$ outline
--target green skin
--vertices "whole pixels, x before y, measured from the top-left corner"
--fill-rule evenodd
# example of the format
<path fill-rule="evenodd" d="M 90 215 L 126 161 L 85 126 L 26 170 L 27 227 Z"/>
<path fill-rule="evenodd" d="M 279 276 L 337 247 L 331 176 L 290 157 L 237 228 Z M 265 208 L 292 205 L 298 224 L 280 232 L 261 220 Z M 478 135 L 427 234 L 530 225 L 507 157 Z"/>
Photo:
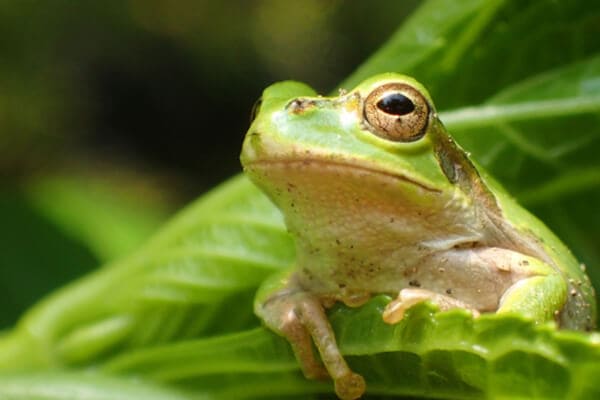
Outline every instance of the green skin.
<path fill-rule="evenodd" d="M 349 369 L 338 348 L 325 312 L 334 302 L 340 301 L 350 306 L 359 306 L 377 293 L 395 296 L 382 315 L 387 323 L 399 322 L 408 308 L 422 301 L 434 302 L 442 309 L 464 308 L 476 315 L 489 312 L 521 314 L 539 322 L 554 320 L 564 329 L 591 330 L 595 324 L 594 292 L 583 268 L 556 236 L 537 219 L 521 207 L 494 181 L 473 163 L 447 132 L 439 120 L 427 91 L 413 79 L 397 74 L 385 74 L 370 78 L 352 90 L 337 97 L 320 97 L 306 85 L 295 82 L 276 83 L 264 91 L 262 101 L 244 141 L 241 159 L 245 172 L 280 208 L 297 247 L 296 269 L 266 282 L 256 296 L 255 311 L 266 325 L 289 340 L 307 377 L 332 376 L 339 397 L 345 399 L 359 398 L 366 388 L 363 378 Z M 416 106 L 415 111 L 383 109 L 379 100 L 399 93 Z M 322 363 L 317 360 L 312 350 L 313 341 L 320 354 Z M 390 130 L 398 129 L 399 134 L 390 136 Z"/>

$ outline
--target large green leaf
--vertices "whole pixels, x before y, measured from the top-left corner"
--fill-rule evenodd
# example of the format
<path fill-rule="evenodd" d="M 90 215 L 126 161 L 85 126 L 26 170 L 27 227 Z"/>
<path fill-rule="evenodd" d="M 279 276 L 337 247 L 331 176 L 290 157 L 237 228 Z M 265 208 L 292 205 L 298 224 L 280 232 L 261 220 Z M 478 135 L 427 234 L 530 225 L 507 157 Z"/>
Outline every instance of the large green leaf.
<path fill-rule="evenodd" d="M 117 351 L 190 337 L 233 331 L 257 324 L 251 306 L 254 291 L 264 278 L 276 271 L 292 265 L 294 254 L 292 243 L 283 226 L 281 215 L 243 176 L 231 181 L 187 208 L 136 253 L 110 264 L 77 282 L 58 291 L 37 305 L 24 316 L 13 332 L 0 339 L 0 369 L 11 370 L 15 368 L 90 363 Z M 228 318 L 221 318 L 226 311 Z"/>
<path fill-rule="evenodd" d="M 594 398 L 600 394 L 600 389 L 591 378 L 600 371 L 600 334 L 584 335 L 556 330 L 552 325 L 537 326 L 517 316 L 498 317 L 489 315 L 474 320 L 468 312 L 458 310 L 436 314 L 434 307 L 423 305 L 413 308 L 403 321 L 395 325 L 386 325 L 381 318 L 381 313 L 389 298 L 380 296 L 358 310 L 338 306 L 329 314 L 340 344 L 352 367 L 367 378 L 369 394 L 433 396 L 443 398 L 469 398 L 485 396 L 489 398 Z M 300 378 L 298 366 L 286 343 L 263 328 L 221 337 L 182 342 L 124 354 L 107 363 L 103 368 L 106 372 L 138 375 L 162 382 L 186 386 L 190 382 L 203 382 L 203 387 L 219 398 L 261 398 L 266 395 L 310 394 L 330 391 L 332 386 L 313 381 L 304 385 L 292 384 Z M 207 385 L 208 381 L 215 380 L 220 383 Z M 223 379 L 227 379 L 229 385 L 222 385 Z M 274 386 L 273 381 L 286 383 Z"/>

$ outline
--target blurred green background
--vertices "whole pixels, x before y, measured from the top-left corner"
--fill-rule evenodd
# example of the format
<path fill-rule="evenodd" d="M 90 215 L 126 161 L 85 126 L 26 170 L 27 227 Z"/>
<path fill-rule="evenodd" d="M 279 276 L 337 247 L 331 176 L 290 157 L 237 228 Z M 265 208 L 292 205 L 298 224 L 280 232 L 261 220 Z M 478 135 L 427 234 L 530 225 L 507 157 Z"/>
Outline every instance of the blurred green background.
<path fill-rule="evenodd" d="M 15 323 L 17 316 L 40 296 L 107 261 L 125 253 L 147 238 L 165 219 L 184 204 L 226 178 L 240 171 L 238 153 L 253 104 L 267 84 L 284 79 L 303 80 L 326 94 L 382 44 L 419 2 L 415 1 L 386 1 L 354 2 L 307 0 L 301 2 L 232 0 L 225 2 L 202 0 L 45 1 L 25 0 L 0 3 L 0 222 L 0 329 Z"/>

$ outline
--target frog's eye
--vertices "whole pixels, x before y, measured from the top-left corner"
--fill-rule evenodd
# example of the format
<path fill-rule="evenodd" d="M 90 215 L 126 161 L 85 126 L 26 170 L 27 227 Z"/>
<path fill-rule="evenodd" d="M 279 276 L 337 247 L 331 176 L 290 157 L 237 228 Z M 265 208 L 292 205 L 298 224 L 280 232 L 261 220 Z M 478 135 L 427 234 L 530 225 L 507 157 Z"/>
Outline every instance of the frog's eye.
<path fill-rule="evenodd" d="M 373 90 L 366 98 L 364 106 L 364 116 L 371 132 L 382 138 L 398 142 L 410 142 L 420 139 L 426 132 L 429 119 L 430 107 L 424 96 L 415 88 L 405 83 L 388 83 Z"/>
<path fill-rule="evenodd" d="M 260 110 L 262 103 L 262 97 L 260 97 L 254 104 L 251 111 L 250 118 L 250 123 L 252 123 L 258 114 Z"/>

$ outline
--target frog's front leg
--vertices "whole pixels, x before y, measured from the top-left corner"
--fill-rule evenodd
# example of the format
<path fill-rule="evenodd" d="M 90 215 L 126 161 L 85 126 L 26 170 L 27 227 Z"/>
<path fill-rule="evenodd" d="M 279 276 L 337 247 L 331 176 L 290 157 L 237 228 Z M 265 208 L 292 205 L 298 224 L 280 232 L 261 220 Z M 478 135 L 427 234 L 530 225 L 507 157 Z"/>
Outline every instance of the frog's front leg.
<path fill-rule="evenodd" d="M 304 375 L 308 378 L 325 378 L 329 375 L 334 381 L 336 393 L 341 399 L 348 400 L 357 399 L 364 393 L 366 385 L 363 377 L 351 371 L 338 348 L 333 331 L 318 296 L 302 289 L 294 280 L 294 275 L 286 274 L 268 279 L 260 288 L 255 301 L 255 312 L 265 323 L 271 329 L 288 339 L 297 358 L 301 365 Z M 320 354 L 323 364 L 319 363 L 314 355 L 311 338 Z"/>
<path fill-rule="evenodd" d="M 460 308 L 470 310 L 476 317 L 480 312 L 517 313 L 528 317 L 538 322 L 548 321 L 557 316 L 567 300 L 567 284 L 563 276 L 542 260 L 513 251 L 499 248 L 478 248 L 474 249 L 453 249 L 430 257 L 416 269 L 411 277 L 414 282 L 422 282 L 422 288 L 410 288 L 402 289 L 397 298 L 388 304 L 383 314 L 384 321 L 394 324 L 403 318 L 405 311 L 416 304 L 426 301 L 436 304 L 441 310 Z"/>

